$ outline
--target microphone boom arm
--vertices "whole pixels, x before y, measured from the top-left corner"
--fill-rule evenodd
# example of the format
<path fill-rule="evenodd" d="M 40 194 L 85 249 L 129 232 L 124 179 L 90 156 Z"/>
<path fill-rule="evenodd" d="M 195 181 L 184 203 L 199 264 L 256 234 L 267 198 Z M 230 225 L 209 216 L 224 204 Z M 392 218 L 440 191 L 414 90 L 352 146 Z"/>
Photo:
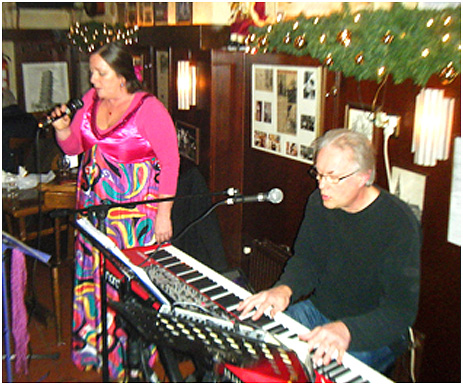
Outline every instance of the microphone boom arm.
<path fill-rule="evenodd" d="M 148 200 L 129 202 L 113 202 L 107 199 L 102 202 L 101 204 L 88 206 L 80 209 L 55 209 L 51 214 L 52 217 L 64 216 L 76 214 L 81 214 L 87 216 L 94 213 L 102 212 L 106 213 L 113 208 L 128 208 L 132 209 L 139 205 L 165 202 L 183 199 L 195 198 L 212 196 L 225 195 L 231 196 L 235 194 L 239 194 L 239 190 L 232 188 L 228 188 L 227 190 L 213 193 L 200 194 L 180 196 L 173 196 Z"/>
<path fill-rule="evenodd" d="M 58 209 L 51 213 L 51 217 L 65 216 L 73 214 L 81 214 L 87 216 L 94 215 L 100 219 L 104 219 L 111 208 L 134 208 L 138 205 L 171 201 L 183 199 L 220 195 L 228 195 L 229 197 L 215 203 L 201 215 L 189 224 L 170 240 L 171 243 L 179 239 L 192 227 L 204 219 L 209 215 L 218 207 L 222 205 L 230 205 L 257 202 L 269 202 L 273 204 L 279 204 L 283 199 L 283 192 L 279 189 L 275 188 L 266 193 L 260 193 L 255 196 L 245 196 L 239 193 L 238 189 L 230 188 L 224 191 L 213 193 L 179 196 L 173 196 L 142 201 L 119 203 L 115 203 L 105 199 L 102 204 L 90 206 L 80 209 L 71 210 L 65 209 Z"/>

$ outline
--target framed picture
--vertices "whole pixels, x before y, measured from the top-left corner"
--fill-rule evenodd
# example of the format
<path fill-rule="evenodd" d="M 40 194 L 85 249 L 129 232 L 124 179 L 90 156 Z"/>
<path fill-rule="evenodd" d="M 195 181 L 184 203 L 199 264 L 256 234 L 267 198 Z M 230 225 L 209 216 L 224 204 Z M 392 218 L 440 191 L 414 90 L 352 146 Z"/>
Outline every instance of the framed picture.
<path fill-rule="evenodd" d="M 415 172 L 394 166 L 392 168 L 391 185 L 390 189 L 392 193 L 408 204 L 410 208 L 420 222 L 421 220 L 424 204 L 425 189 L 426 181 L 426 176 Z"/>
<path fill-rule="evenodd" d="M 363 108 L 350 105 L 346 105 L 345 120 L 345 127 L 354 131 L 361 133 L 365 135 L 372 141 L 373 141 L 374 124 L 375 114 L 374 112 L 368 109 L 368 107 Z"/>
<path fill-rule="evenodd" d="M 154 5 L 154 17 L 155 25 L 167 25 L 168 23 L 168 2 L 155 2 Z"/>
<path fill-rule="evenodd" d="M 270 65 L 253 65 L 252 72 L 252 135 L 251 142 L 253 148 L 259 150 L 311 164 L 313 160 L 314 151 L 312 145 L 313 141 L 319 135 L 320 127 L 320 115 L 322 99 L 321 84 L 321 67 L 274 66 Z"/>
<path fill-rule="evenodd" d="M 192 24 L 192 2 L 177 2 L 175 3 L 176 9 L 176 23 L 179 24 Z"/>
<path fill-rule="evenodd" d="M 199 165 L 199 135 L 200 133 L 199 128 L 189 124 L 181 121 L 177 121 L 176 124 L 178 142 L 179 150 L 180 155 L 195 162 L 195 164 Z"/>
<path fill-rule="evenodd" d="M 368 106 L 352 105 L 346 105 L 345 120 L 345 127 L 354 131 L 364 134 L 373 142 L 374 138 L 374 127 L 385 129 L 389 127 L 393 128 L 395 137 L 399 136 L 400 129 L 401 117 L 397 115 L 390 115 L 385 112 L 380 110 L 374 111 Z"/>
<path fill-rule="evenodd" d="M 137 3 L 135 2 L 126 2 L 125 24 L 127 24 L 127 26 L 133 26 L 137 24 L 138 20 L 138 16 Z"/>
<path fill-rule="evenodd" d="M 151 2 L 137 2 L 137 13 L 138 25 L 141 26 L 153 26 L 154 24 L 154 10 L 153 3 Z"/>
<path fill-rule="evenodd" d="M 158 99 L 162 102 L 167 109 L 169 108 L 169 51 L 156 51 L 156 95 Z"/>
<path fill-rule="evenodd" d="M 69 99 L 70 95 L 69 89 L 68 66 L 66 62 L 40 62 L 38 63 L 23 63 L 22 66 L 24 86 L 25 102 L 26 112 L 39 112 L 47 110 L 58 104 L 66 103 Z"/>

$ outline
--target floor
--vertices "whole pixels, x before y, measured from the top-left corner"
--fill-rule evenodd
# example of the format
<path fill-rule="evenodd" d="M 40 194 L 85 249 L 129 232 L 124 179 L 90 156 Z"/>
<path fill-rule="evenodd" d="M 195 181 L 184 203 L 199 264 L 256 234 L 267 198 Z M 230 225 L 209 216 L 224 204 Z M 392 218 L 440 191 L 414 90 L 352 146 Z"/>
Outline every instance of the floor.
<path fill-rule="evenodd" d="M 37 263 L 34 275 L 29 260 L 29 268 L 28 281 L 29 285 L 33 284 L 37 306 L 33 316 L 29 316 L 28 331 L 30 335 L 29 352 L 30 359 L 27 374 L 21 373 L 16 373 L 13 360 L 12 365 L 12 372 L 13 382 L 23 382 L 67 383 L 82 382 L 95 383 L 102 382 L 102 375 L 95 370 L 84 372 L 77 369 L 71 361 L 70 339 L 71 323 L 73 267 L 71 261 L 65 262 L 59 269 L 60 288 L 61 292 L 62 324 L 62 343 L 58 345 L 54 319 L 50 269 L 41 263 Z M 169 382 L 161 365 L 157 363 L 155 370 L 160 382 Z M 180 366 L 181 374 L 187 376 L 193 369 L 190 363 L 186 362 Z M 3 360 L 2 377 L 2 382 L 8 382 L 5 359 Z M 4 345 L 2 353 L 5 354 Z"/>

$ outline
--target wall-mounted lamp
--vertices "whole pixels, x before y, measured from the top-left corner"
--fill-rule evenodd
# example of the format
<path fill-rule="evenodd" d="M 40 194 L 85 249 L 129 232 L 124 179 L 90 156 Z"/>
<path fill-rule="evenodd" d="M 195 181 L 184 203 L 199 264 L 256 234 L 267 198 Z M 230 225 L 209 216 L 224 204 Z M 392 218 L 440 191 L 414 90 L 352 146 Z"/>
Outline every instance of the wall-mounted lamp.
<path fill-rule="evenodd" d="M 196 66 L 192 65 L 189 61 L 178 61 L 177 81 L 178 101 L 178 110 L 189 110 L 191 106 L 196 106 Z"/>
<path fill-rule="evenodd" d="M 414 163 L 423 166 L 435 166 L 438 160 L 448 160 L 451 135 L 455 100 L 451 98 L 444 98 L 444 90 L 434 89 L 422 89 L 416 98 L 415 116 L 412 146 L 412 151 L 414 154 Z"/>

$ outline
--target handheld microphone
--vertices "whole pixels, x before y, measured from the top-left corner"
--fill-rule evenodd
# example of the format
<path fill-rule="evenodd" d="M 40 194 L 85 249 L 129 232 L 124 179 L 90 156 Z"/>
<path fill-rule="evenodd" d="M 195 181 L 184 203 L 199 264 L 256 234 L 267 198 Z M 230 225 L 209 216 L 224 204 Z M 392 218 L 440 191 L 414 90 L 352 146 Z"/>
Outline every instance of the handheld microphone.
<path fill-rule="evenodd" d="M 77 99 L 71 99 L 66 105 L 66 110 L 62 115 L 55 117 L 50 117 L 48 116 L 38 124 L 38 127 L 41 128 L 45 127 L 49 125 L 53 122 L 61 118 L 65 115 L 71 115 L 77 111 L 79 109 L 83 107 L 83 102 L 81 99 L 75 98 Z"/>
<path fill-rule="evenodd" d="M 264 202 L 269 202 L 273 204 L 278 204 L 282 201 L 284 196 L 282 190 L 274 188 L 267 192 L 262 192 L 255 195 L 247 196 L 240 195 L 227 199 L 227 204 L 232 205 L 238 203 Z"/>

